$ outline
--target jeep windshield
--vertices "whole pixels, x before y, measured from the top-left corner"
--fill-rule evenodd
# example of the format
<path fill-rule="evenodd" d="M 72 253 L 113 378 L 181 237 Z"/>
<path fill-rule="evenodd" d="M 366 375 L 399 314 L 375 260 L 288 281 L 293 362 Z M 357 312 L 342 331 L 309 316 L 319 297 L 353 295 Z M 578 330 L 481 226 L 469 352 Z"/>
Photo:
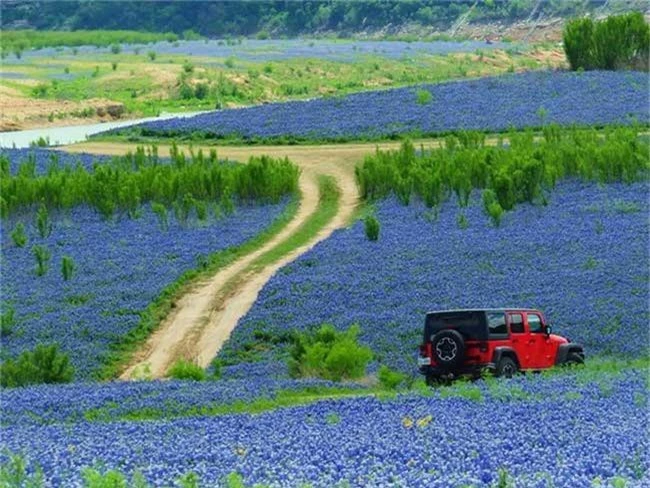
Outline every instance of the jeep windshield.
<path fill-rule="evenodd" d="M 446 311 L 442 312 L 434 312 L 427 314 L 425 323 L 424 334 L 424 343 L 430 342 L 433 335 L 437 332 L 444 329 L 454 329 L 459 331 L 466 340 L 487 340 L 487 324 L 485 311 Z"/>

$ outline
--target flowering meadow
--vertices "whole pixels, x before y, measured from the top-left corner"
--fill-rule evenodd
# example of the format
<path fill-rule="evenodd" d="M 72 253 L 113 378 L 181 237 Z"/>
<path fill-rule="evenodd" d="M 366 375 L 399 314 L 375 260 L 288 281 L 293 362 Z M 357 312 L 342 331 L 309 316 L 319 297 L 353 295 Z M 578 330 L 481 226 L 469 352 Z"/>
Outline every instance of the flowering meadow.
<path fill-rule="evenodd" d="M 362 221 L 335 234 L 281 270 L 262 290 L 256 303 L 236 329 L 220 355 L 226 361 L 250 360 L 249 351 L 271 346 L 259 338 L 262 333 L 279 336 L 289 328 L 303 329 L 329 322 L 342 329 L 354 323 L 361 324 L 361 340 L 375 352 L 377 361 L 406 372 L 413 372 L 415 357 L 421 338 L 424 315 L 430 310 L 511 306 L 541 308 L 558 333 L 583 344 L 588 356 L 603 354 L 638 356 L 647 353 L 647 342 L 638 339 L 648 336 L 648 279 L 649 241 L 647 216 L 649 211 L 647 183 L 597 185 L 571 180 L 561 182 L 549 195 L 547 206 L 522 203 L 503 217 L 500 227 L 495 227 L 484 213 L 477 193 L 466 208 L 460 208 L 454 196 L 437 210 L 428 209 L 418 200 L 405 207 L 393 197 L 376 203 L 376 215 L 382 226 L 378 242 L 366 240 Z M 268 350 L 254 358 L 268 360 L 273 356 Z"/>
<path fill-rule="evenodd" d="M 12 357 L 39 344 L 57 343 L 68 353 L 76 372 L 76 379 L 87 379 L 105 360 L 111 344 L 118 342 L 139 323 L 143 311 L 165 288 L 178 280 L 186 271 L 198 269 L 217 251 L 239 245 L 259 234 L 281 215 L 288 201 L 288 196 L 279 202 L 262 204 L 253 198 L 241 202 L 227 211 L 217 205 L 208 207 L 202 219 L 193 211 L 183 217 L 159 204 L 143 202 L 128 216 L 126 212 L 119 212 L 107 219 L 89 205 L 46 209 L 33 204 L 20 207 L 1 219 L 2 243 L 2 303 L 3 317 L 10 327 L 3 326 L 2 355 Z M 45 170 L 52 158 L 43 151 L 14 151 L 4 153 L 19 176 L 16 160 L 28 160 L 31 153 L 35 155 L 27 165 L 42 176 L 19 180 L 13 202 L 25 197 L 24 188 L 45 188 L 46 173 L 52 178 L 56 174 Z M 70 156 L 58 153 L 60 168 L 79 163 L 88 169 L 92 164 L 89 156 Z M 93 172 L 64 173 L 66 184 L 70 185 L 74 174 L 92 176 Z M 6 176 L 5 183 L 11 185 L 12 177 Z M 9 197 L 3 186 L 4 197 Z"/>
<path fill-rule="evenodd" d="M 223 400 L 220 391 L 241 389 L 245 398 L 252 384 L 268 391 L 267 378 L 227 382 L 223 385 L 166 383 L 105 385 L 40 386 L 10 391 L 3 401 L 13 408 L 9 423 L 3 426 L 3 446 L 26 457 L 32 466 L 42 468 L 46 486 L 80 486 L 82 468 L 91 467 L 102 473 L 115 469 L 129 478 L 138 471 L 151 486 L 168 486 L 191 472 L 199 486 L 236 486 L 227 482 L 236 478 L 248 486 L 363 486 L 461 486 L 490 487 L 503 480 L 516 487 L 570 486 L 587 488 L 595 485 L 641 487 L 649 483 L 650 447 L 647 435 L 647 379 L 641 370 L 629 370 L 621 374 L 602 374 L 592 379 L 579 372 L 547 377 L 533 376 L 444 388 L 425 394 L 410 393 L 382 399 L 370 396 L 325 401 L 255 414 L 195 415 L 187 417 L 171 408 L 167 418 L 143 421 L 134 419 L 150 405 L 149 392 L 157 401 L 183 402 L 186 393 L 188 406 Z M 120 411 L 124 398 L 132 416 L 105 421 L 80 414 L 85 408 L 105 402 Z M 143 398 L 138 403 L 132 395 L 138 390 Z"/>
<path fill-rule="evenodd" d="M 430 134 L 461 130 L 501 131 L 511 128 L 537 127 L 550 123 L 562 125 L 597 125 L 638 123 L 647 124 L 650 120 L 648 109 L 648 76 L 641 72 L 565 72 L 535 72 L 361 93 L 340 97 L 329 97 L 311 100 L 271 104 L 247 108 L 222 110 L 187 118 L 148 122 L 115 132 L 138 131 L 145 135 L 187 135 L 264 141 L 278 139 L 319 140 L 375 139 L 406 134 Z"/>
<path fill-rule="evenodd" d="M 146 44 L 122 44 L 119 52 L 133 54 L 153 51 L 160 55 L 177 55 L 218 58 L 234 57 L 246 61 L 271 61 L 301 58 L 311 58 L 350 62 L 358 60 L 360 56 L 371 55 L 394 59 L 425 54 L 443 54 L 459 52 L 473 52 L 478 49 L 486 51 L 494 49 L 503 49 L 517 46 L 509 43 L 495 42 L 488 43 L 481 41 L 444 41 L 422 42 L 388 41 L 358 41 L 350 42 L 344 41 L 288 39 L 260 40 L 250 39 L 239 42 L 218 40 L 180 41 L 171 42 L 163 41 Z M 24 63 L 34 57 L 48 57 L 58 59 L 73 59 L 77 55 L 105 55 L 111 53 L 111 47 L 80 46 L 72 48 L 46 48 L 24 51 L 20 58 L 11 57 L 6 61 L 16 64 Z"/>

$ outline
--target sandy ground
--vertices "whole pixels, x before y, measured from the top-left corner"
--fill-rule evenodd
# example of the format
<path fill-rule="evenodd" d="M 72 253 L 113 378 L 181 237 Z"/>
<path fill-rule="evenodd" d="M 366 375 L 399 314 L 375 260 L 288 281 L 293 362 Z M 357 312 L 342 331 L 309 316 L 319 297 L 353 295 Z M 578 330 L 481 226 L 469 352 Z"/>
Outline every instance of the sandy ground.
<path fill-rule="evenodd" d="M 108 106 L 121 105 L 109 100 L 96 98 L 78 102 L 62 100 L 52 100 L 28 98 L 19 91 L 13 88 L 0 85 L 0 131 L 10 131 L 62 126 L 86 124 L 114 119 L 108 115 L 101 117 L 96 115 L 97 108 L 106 110 Z M 88 117 L 76 117 L 70 114 L 78 113 L 91 107 L 96 114 Z M 65 118 L 58 118 L 57 114 L 65 114 Z"/>
<path fill-rule="evenodd" d="M 300 187 L 302 195 L 299 208 L 295 217 L 276 237 L 256 251 L 243 257 L 217 273 L 209 279 L 196 283 L 175 305 L 173 313 L 169 315 L 136 354 L 120 376 L 124 380 L 146 376 L 156 378 L 164 377 L 170 366 L 178 359 L 192 360 L 202 367 L 207 367 L 229 337 L 240 318 L 246 314 L 255 301 L 261 289 L 280 268 L 294 260 L 350 221 L 359 200 L 354 174 L 354 165 L 366 154 L 373 151 L 376 146 L 369 144 L 346 145 L 288 147 L 272 146 L 250 147 L 224 147 L 219 150 L 219 157 L 246 161 L 251 155 L 266 154 L 278 157 L 287 156 L 301 168 Z M 316 209 L 318 204 L 318 175 L 330 175 L 335 178 L 341 192 L 338 214 L 306 244 L 294 250 L 277 261 L 260 269 L 250 266 L 256 259 L 288 238 L 301 226 Z M 84 143 L 65 148 L 67 150 L 109 154 L 121 154 L 134 147 L 127 144 L 109 143 Z M 159 147 L 162 155 L 167 148 Z"/>

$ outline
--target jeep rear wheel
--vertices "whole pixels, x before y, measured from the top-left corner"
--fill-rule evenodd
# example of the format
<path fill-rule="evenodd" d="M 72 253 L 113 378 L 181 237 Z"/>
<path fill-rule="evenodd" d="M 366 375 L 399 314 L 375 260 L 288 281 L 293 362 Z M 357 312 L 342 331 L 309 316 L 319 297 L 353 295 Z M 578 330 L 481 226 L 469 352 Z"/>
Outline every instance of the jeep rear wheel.
<path fill-rule="evenodd" d="M 575 366 L 579 366 L 584 364 L 584 358 L 580 353 L 576 352 L 570 352 L 568 355 L 566 360 L 564 364 L 570 367 Z"/>
<path fill-rule="evenodd" d="M 518 370 L 517 364 L 512 358 L 508 357 L 502 357 L 497 364 L 495 372 L 495 376 L 500 377 L 512 378 L 516 374 Z"/>
<path fill-rule="evenodd" d="M 461 365 L 465 354 L 465 344 L 462 336 L 458 331 L 451 329 L 446 329 L 435 334 L 432 339 L 432 348 L 434 356 L 438 365 L 444 369 L 449 370 Z"/>

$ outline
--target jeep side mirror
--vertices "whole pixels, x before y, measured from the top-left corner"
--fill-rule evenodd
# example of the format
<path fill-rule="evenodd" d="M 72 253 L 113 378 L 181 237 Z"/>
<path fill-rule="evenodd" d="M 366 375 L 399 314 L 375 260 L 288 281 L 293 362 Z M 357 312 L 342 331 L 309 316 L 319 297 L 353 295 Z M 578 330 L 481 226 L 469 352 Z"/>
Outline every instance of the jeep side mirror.
<path fill-rule="evenodd" d="M 548 323 L 545 327 L 545 332 L 547 336 L 550 336 L 552 332 L 552 326 L 549 324 Z"/>

